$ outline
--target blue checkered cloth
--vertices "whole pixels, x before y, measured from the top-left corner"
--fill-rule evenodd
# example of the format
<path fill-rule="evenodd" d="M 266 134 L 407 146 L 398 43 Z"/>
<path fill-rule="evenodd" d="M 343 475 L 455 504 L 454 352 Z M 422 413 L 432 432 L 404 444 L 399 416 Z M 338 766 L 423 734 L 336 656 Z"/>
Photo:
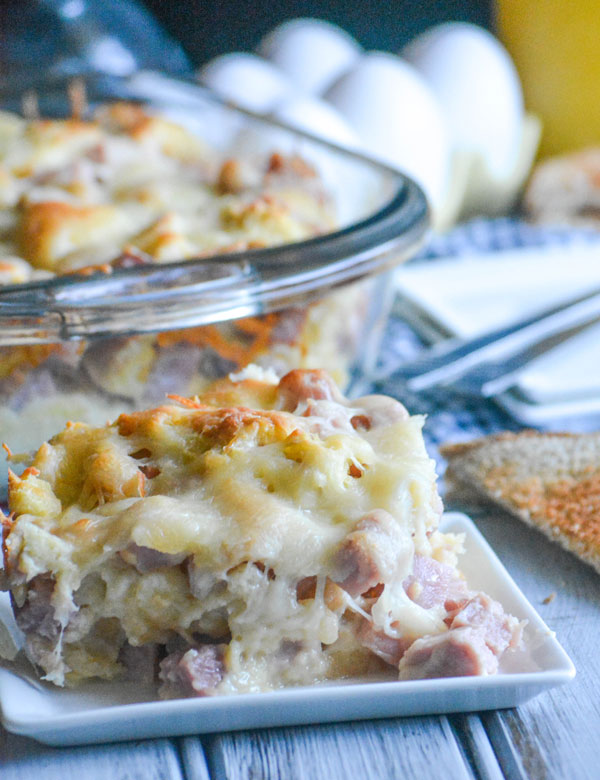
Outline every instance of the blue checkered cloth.
<path fill-rule="evenodd" d="M 399 398 L 411 412 L 428 415 L 424 433 L 428 451 L 438 462 L 441 472 L 445 466 L 438 450 L 441 443 L 464 441 L 502 431 L 516 431 L 523 427 L 502 409 L 490 400 L 465 397 L 453 392 L 450 388 L 435 388 L 418 394 L 410 392 L 398 381 L 382 379 L 373 390 Z M 582 241 L 600 243 L 600 233 L 593 230 L 562 227 L 540 227 L 510 218 L 495 219 L 477 219 L 459 226 L 445 234 L 433 237 L 415 261 L 424 262 L 441 257 L 458 257 L 476 252 L 488 253 L 491 257 L 498 251 L 528 247 L 556 247 Z M 391 315 L 386 329 L 379 358 L 378 376 L 391 374 L 394 367 L 405 361 L 413 359 L 423 347 L 423 342 L 411 327 L 397 315 Z"/>

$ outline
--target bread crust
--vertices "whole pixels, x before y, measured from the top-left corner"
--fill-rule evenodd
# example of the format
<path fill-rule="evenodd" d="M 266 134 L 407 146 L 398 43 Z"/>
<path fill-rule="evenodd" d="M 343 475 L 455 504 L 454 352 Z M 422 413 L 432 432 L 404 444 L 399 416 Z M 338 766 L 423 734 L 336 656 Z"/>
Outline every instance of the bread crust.
<path fill-rule="evenodd" d="M 600 572 L 600 434 L 541 433 L 534 431 L 524 431 L 517 433 L 502 433 L 463 443 L 445 445 L 440 452 L 448 461 L 447 481 L 461 489 L 467 486 L 506 509 L 532 527 L 536 528 Z"/>
<path fill-rule="evenodd" d="M 568 224 L 578 226 L 598 226 L 600 219 L 600 147 L 591 147 L 544 160 L 535 167 L 523 199 L 523 206 L 527 215 L 536 222 Z"/>

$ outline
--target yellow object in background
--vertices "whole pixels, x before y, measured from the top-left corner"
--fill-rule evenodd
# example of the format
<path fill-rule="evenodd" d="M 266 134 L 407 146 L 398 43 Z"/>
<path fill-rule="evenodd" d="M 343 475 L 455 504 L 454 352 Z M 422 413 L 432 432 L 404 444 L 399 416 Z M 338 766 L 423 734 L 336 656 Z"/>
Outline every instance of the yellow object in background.
<path fill-rule="evenodd" d="M 543 128 L 540 153 L 542 157 L 600 143 L 600 0 L 497 0 L 497 33 L 513 57 L 522 81 L 526 108 L 542 118 Z"/>

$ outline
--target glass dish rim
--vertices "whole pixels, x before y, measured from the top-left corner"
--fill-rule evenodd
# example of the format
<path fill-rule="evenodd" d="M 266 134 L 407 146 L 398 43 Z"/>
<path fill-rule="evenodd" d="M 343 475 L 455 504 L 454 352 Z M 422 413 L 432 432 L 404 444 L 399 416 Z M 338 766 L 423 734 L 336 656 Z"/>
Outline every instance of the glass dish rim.
<path fill-rule="evenodd" d="M 294 302 L 294 288 L 302 288 L 302 295 L 314 295 L 373 274 L 401 261 L 401 257 L 417 249 L 429 226 L 429 207 L 421 188 L 409 177 L 385 164 L 229 102 L 189 79 L 169 77 L 169 81 L 190 90 L 200 98 L 240 117 L 268 128 L 277 128 L 348 160 L 357 162 L 391 179 L 395 187 L 390 199 L 366 217 L 336 230 L 304 240 L 270 247 L 165 263 L 156 263 L 89 275 L 73 274 L 0 287 L 0 344 L 33 343 L 106 335 L 100 324 L 100 310 L 138 307 L 183 296 L 195 299 L 197 306 L 216 294 L 222 302 L 227 292 L 244 299 L 248 310 L 232 316 L 225 305 L 197 323 L 221 321 L 283 308 Z M 83 74 L 85 87 L 99 90 L 96 100 L 130 100 L 158 106 L 179 105 L 177 101 L 155 100 L 132 92 L 132 77 L 124 78 L 95 74 Z M 65 94 L 72 77 L 59 77 L 40 83 L 37 88 L 59 89 Z M 2 90 L 0 94 L 0 104 L 23 93 L 18 90 Z M 59 326 L 66 316 L 80 321 L 75 330 Z M 157 329 L 166 330 L 183 326 L 163 321 Z M 128 327 L 119 332 L 123 335 L 150 330 Z M 130 291 L 131 284 L 147 289 Z M 398 256 L 394 261 L 389 258 L 392 252 Z"/>

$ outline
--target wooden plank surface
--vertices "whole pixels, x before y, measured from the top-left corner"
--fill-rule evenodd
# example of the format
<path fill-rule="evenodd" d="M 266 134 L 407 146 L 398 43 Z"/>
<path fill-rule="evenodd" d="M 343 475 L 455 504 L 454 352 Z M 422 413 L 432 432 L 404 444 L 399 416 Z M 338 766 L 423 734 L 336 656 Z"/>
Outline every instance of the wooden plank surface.
<path fill-rule="evenodd" d="M 202 743 L 199 737 L 184 737 L 179 742 L 179 748 L 186 780 L 209 780 L 210 776 L 203 748 Z"/>
<path fill-rule="evenodd" d="M 490 766 L 485 751 L 469 760 L 465 758 L 446 718 L 432 717 L 366 722 L 224 734 L 205 739 L 208 763 L 200 737 L 69 748 L 52 748 L 0 730 L 0 777 L 4 780 L 29 780 L 39 776 L 45 780 L 139 780 L 194 780 L 256 778 L 346 779 L 355 775 L 363 780 L 394 778 L 401 776 L 437 780 L 441 766 L 447 780 L 501 780 L 501 775 L 493 758 Z M 471 767 L 477 766 L 484 771 L 472 772 Z"/>
<path fill-rule="evenodd" d="M 278 729 L 220 735 L 205 741 L 206 754 L 212 778 L 239 780 L 243 778 L 269 778 L 273 780 L 345 780 L 352 778 L 363 780 L 383 780 L 406 777 L 421 780 L 439 780 L 441 770 L 445 780 L 469 780 L 474 777 L 468 764 L 463 757 L 446 717 L 421 717 Z"/>
<path fill-rule="evenodd" d="M 182 780 L 183 776 L 176 744 L 164 739 L 158 740 L 80 747 L 57 748 L 42 745 L 32 740 L 11 735 L 0 727 L 0 779 L 5 780 Z"/>
<path fill-rule="evenodd" d="M 475 713 L 468 713 L 464 714 L 454 714 L 448 717 L 464 757 L 474 775 L 481 780 L 504 780 L 504 776 L 487 733 L 480 717 Z"/>
<path fill-rule="evenodd" d="M 484 716 L 483 723 L 505 774 L 509 777 L 531 777 L 552 780 L 598 780 L 600 776 L 600 763 L 598 759 L 598 735 L 600 723 L 600 577 L 594 570 L 520 522 L 499 511 L 478 515 L 478 525 L 526 596 L 558 638 L 577 668 L 577 676 L 573 682 L 542 694 L 518 709 L 502 711 Z"/>

